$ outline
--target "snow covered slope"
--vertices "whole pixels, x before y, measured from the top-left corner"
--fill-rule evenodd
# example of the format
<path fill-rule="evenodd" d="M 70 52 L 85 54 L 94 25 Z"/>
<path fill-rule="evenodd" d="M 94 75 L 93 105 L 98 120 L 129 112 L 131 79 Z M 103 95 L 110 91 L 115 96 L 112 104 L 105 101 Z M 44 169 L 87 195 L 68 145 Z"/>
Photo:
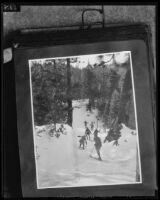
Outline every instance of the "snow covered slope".
<path fill-rule="evenodd" d="M 66 130 L 66 134 L 62 134 L 58 137 L 50 137 L 49 132 L 52 126 L 53 125 L 48 125 L 39 127 L 35 127 L 35 142 L 36 160 L 37 172 L 38 184 L 38 188 L 59 187 L 72 187 L 76 186 L 99 185 L 121 184 L 132 183 L 136 183 L 136 165 L 137 157 L 136 159 L 137 143 L 137 132 L 135 135 L 135 131 L 130 129 L 123 124 L 123 128 L 121 130 L 121 135 L 118 146 L 113 145 L 113 142 L 107 143 L 109 142 L 103 143 L 104 139 L 107 134 L 108 130 L 104 133 L 103 130 L 100 131 L 99 136 L 102 141 L 102 145 L 101 152 L 103 161 L 99 161 L 96 159 L 97 155 L 94 149 L 94 142 L 92 139 L 87 141 L 87 145 L 84 150 L 79 148 L 79 135 L 84 135 L 85 128 L 84 127 L 84 119 L 90 122 L 96 120 L 96 110 L 91 113 L 87 113 L 85 109 L 85 103 L 80 106 L 78 102 L 74 104 L 73 117 L 73 128 L 66 124 L 64 126 Z M 89 155 L 92 154 L 95 158 L 90 158 Z M 61 125 L 60 124 L 56 124 L 57 128 Z"/>

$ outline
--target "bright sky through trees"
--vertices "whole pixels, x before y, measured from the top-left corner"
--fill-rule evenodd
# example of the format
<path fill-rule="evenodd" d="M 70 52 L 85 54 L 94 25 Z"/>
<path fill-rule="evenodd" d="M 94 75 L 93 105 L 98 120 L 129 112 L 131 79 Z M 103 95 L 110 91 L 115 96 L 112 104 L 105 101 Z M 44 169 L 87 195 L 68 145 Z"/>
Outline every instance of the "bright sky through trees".
<path fill-rule="evenodd" d="M 72 67 L 77 67 L 81 69 L 87 67 L 88 64 L 92 65 L 94 64 L 98 64 L 103 61 L 107 63 L 105 64 L 108 65 L 108 66 L 112 64 L 113 60 L 114 59 L 111 59 L 113 55 L 113 53 L 108 53 L 104 54 L 95 54 L 89 55 L 77 56 L 77 62 L 73 62 L 71 63 Z M 126 62 L 128 60 L 129 56 L 129 52 L 127 52 L 123 51 L 125 52 L 120 52 L 114 53 L 115 59 L 115 60 L 117 63 L 118 64 L 122 64 Z M 36 60 L 36 62 L 42 64 L 48 60 L 48 58 L 46 59 Z M 68 57 L 63 57 L 63 59 L 67 58 Z M 58 59 L 56 58 L 51 58 L 54 59 Z M 57 58 L 60 59 L 62 58 Z"/>

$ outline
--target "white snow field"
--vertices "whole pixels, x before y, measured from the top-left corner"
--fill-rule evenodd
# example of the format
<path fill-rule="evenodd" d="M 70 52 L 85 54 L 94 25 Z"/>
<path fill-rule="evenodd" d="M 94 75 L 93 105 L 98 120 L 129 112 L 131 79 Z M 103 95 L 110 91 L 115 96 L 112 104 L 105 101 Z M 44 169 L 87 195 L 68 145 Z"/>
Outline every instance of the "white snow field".
<path fill-rule="evenodd" d="M 45 126 L 35 127 L 35 145 L 37 176 L 38 189 L 44 188 L 61 187 L 91 186 L 96 185 L 112 185 L 121 184 L 136 183 L 136 172 L 137 152 L 137 134 L 135 131 L 128 128 L 123 124 L 123 128 L 121 130 L 121 136 L 119 140 L 119 146 L 113 145 L 113 142 L 107 143 L 109 142 L 103 143 L 103 142 L 108 130 L 106 130 L 106 134 L 101 128 L 102 126 L 102 122 L 98 121 L 98 126 L 100 129 L 99 137 L 101 138 L 102 144 L 101 153 L 102 157 L 102 161 L 96 160 L 97 156 L 95 152 L 94 145 L 93 137 L 92 136 L 91 141 L 87 141 L 87 145 L 84 150 L 79 148 L 79 143 L 80 135 L 84 135 L 85 128 L 84 123 L 85 120 L 89 122 L 94 121 L 97 126 L 97 110 L 95 110 L 91 113 L 86 113 L 86 106 L 87 100 L 82 101 L 73 101 L 73 128 L 66 124 L 64 126 L 66 129 L 66 134 L 60 134 L 59 138 L 55 137 L 50 137 L 48 133 L 51 127 L 47 125 Z M 89 157 L 91 153 L 94 158 Z M 132 130 L 135 134 L 131 134 Z M 57 124 L 58 129 L 59 124 Z"/>

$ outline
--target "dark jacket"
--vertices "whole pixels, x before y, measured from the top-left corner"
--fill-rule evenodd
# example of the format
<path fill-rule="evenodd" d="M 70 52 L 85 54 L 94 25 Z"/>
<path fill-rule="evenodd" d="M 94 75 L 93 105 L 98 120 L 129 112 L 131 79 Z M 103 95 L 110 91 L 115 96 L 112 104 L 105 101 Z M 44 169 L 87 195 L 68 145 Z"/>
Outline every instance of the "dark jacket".
<path fill-rule="evenodd" d="M 101 139 L 97 136 L 98 137 L 94 137 L 95 144 L 96 148 L 101 148 L 102 144 Z"/>

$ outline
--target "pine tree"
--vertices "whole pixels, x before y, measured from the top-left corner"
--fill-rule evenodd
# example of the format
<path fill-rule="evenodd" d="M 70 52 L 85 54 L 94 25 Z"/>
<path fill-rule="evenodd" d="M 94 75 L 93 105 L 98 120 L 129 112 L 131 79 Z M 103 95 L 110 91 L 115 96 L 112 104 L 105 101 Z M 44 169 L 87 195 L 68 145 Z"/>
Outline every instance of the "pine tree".
<path fill-rule="evenodd" d="M 128 119 L 126 123 L 127 126 L 133 129 L 137 128 L 136 127 L 135 118 L 135 114 L 134 105 L 133 96 L 132 92 L 131 92 L 129 101 L 127 103 L 125 108 L 125 112 L 128 117 Z"/>
<path fill-rule="evenodd" d="M 55 60 L 51 60 L 45 62 L 41 64 L 34 63 L 32 67 L 32 83 L 34 115 L 35 123 L 39 125 L 47 124 L 51 123 L 66 122 L 67 114 L 67 110 L 66 89 L 66 68 L 64 60 L 59 60 L 58 59 L 57 64 Z"/>
<path fill-rule="evenodd" d="M 94 101 L 96 97 L 97 90 L 96 85 L 96 77 L 93 70 L 92 66 L 88 65 L 86 68 L 85 72 L 85 76 L 84 83 L 83 83 L 85 87 L 84 86 L 86 96 L 89 98 L 89 103 L 88 107 L 90 111 L 95 104 Z"/>
<path fill-rule="evenodd" d="M 120 98 L 120 94 L 117 89 L 115 89 L 112 94 L 111 100 L 110 103 L 109 117 L 109 121 L 108 122 L 110 126 L 112 122 L 118 115 L 119 110 Z"/>

